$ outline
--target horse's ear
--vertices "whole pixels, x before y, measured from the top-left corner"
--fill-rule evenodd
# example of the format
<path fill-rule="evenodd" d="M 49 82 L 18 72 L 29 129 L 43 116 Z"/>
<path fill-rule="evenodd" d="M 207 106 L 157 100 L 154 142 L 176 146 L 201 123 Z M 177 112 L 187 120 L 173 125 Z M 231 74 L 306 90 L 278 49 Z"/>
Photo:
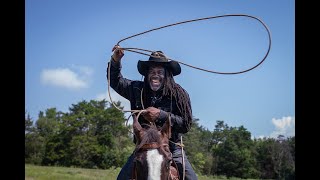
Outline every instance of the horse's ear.
<path fill-rule="evenodd" d="M 166 134 L 170 140 L 171 136 L 171 119 L 169 114 L 169 117 L 166 121 L 162 127 L 161 132 L 162 134 Z"/>
<path fill-rule="evenodd" d="M 137 139 L 140 143 L 140 141 L 142 137 L 143 129 L 139 122 L 138 123 L 138 119 L 134 114 L 133 116 L 133 120 L 134 118 L 133 123 L 133 128 L 135 136 L 139 139 Z"/>

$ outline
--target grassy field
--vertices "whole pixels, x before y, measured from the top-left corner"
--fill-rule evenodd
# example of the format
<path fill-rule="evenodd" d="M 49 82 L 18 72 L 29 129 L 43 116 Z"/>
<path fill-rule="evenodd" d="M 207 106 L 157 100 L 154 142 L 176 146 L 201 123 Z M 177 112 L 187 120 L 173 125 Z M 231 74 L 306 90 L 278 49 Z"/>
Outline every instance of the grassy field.
<path fill-rule="evenodd" d="M 115 180 L 117 176 L 120 171 L 120 168 L 104 170 L 76 168 L 58 167 L 38 166 L 26 164 L 25 167 L 25 180 Z M 213 177 L 199 176 L 199 180 L 217 180 L 226 179 L 226 177 Z M 236 178 L 232 178 L 230 179 L 236 180 Z"/>
<path fill-rule="evenodd" d="M 116 179 L 118 173 L 119 173 L 120 169 L 111 169 L 107 170 L 91 169 L 76 168 L 58 167 L 39 166 L 31 165 L 27 165 L 26 163 L 25 168 L 25 179 L 28 180 L 90 180 L 88 179 L 97 180 L 103 179 L 108 180 L 112 180 Z"/>
<path fill-rule="evenodd" d="M 58 167 L 38 166 L 25 164 L 25 179 L 28 180 L 91 180 L 89 179 L 96 180 L 115 180 L 121 168 L 115 169 L 102 170 L 96 169 L 73 168 L 62 167 Z"/>

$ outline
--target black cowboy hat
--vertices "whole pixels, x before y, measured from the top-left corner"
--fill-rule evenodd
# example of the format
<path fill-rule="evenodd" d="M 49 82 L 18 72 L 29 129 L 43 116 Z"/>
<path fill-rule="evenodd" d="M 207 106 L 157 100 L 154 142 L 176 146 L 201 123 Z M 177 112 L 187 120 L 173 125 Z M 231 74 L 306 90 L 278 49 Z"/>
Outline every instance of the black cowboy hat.
<path fill-rule="evenodd" d="M 174 61 L 168 61 L 168 60 L 164 55 L 162 51 L 158 51 L 151 53 L 151 56 L 150 56 L 148 61 L 145 61 L 139 60 L 137 66 L 138 70 L 141 75 L 146 76 L 148 72 L 150 65 L 157 63 L 161 64 L 170 71 L 172 72 L 173 76 L 179 75 L 181 72 L 181 68 L 178 62 Z"/>

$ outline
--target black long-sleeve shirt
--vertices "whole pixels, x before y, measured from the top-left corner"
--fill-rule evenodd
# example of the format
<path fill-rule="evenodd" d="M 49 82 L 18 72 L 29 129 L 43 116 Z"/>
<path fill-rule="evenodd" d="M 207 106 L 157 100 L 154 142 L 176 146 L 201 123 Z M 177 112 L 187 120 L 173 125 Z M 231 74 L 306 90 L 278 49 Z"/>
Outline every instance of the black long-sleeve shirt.
<path fill-rule="evenodd" d="M 147 94 L 147 101 L 148 101 L 147 105 L 160 109 L 160 114 L 158 118 L 155 122 L 157 126 L 161 127 L 167 119 L 169 114 L 171 119 L 171 136 L 170 140 L 176 143 L 180 143 L 180 138 L 182 133 L 186 133 L 190 130 L 190 126 L 189 122 L 192 122 L 192 119 L 183 119 L 179 111 L 174 97 L 166 96 L 162 96 L 162 92 L 158 91 L 155 96 L 151 93 Z M 119 94 L 130 101 L 132 111 L 133 110 L 138 110 L 142 109 L 141 100 L 140 102 L 141 96 L 141 91 L 144 86 L 144 81 L 135 81 L 124 78 L 121 73 L 121 63 L 111 60 L 111 67 L 109 62 L 108 67 L 110 66 L 110 86 Z M 139 123 L 141 124 L 149 122 L 143 118 L 143 116 L 139 116 Z M 178 147 L 174 144 L 170 142 L 170 150 L 172 151 Z"/>

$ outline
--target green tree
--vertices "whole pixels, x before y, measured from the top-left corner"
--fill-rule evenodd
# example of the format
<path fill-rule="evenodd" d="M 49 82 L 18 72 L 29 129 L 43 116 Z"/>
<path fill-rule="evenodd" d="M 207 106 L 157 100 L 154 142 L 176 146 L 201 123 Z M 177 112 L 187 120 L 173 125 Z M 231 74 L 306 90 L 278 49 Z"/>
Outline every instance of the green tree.
<path fill-rule="evenodd" d="M 90 102 L 82 101 L 71 106 L 68 113 L 60 113 L 61 116 L 57 116 L 53 113 L 49 116 L 42 116 L 41 130 L 42 134 L 48 134 L 49 131 L 51 135 L 46 144 L 46 152 L 43 160 L 43 164 L 48 165 L 53 165 L 72 166 L 90 168 L 109 168 L 113 166 L 120 167 L 125 163 L 126 159 L 133 150 L 134 146 L 130 137 L 129 136 L 129 127 L 125 127 L 125 121 L 124 114 L 112 106 L 106 100 L 99 101 L 91 100 Z M 44 121 L 54 117 L 56 117 L 56 122 L 59 124 L 54 124 L 54 126 L 59 128 L 55 130 L 44 128 L 48 121 Z M 121 102 L 117 102 L 119 107 Z"/>
<path fill-rule="evenodd" d="M 291 153 L 290 145 L 287 140 L 285 140 L 283 135 L 279 135 L 277 139 L 273 145 L 272 158 L 272 159 L 274 166 L 274 170 L 277 176 L 277 179 L 282 179 L 293 178 L 295 169 L 295 165 L 293 157 Z"/>
<path fill-rule="evenodd" d="M 260 172 L 260 178 L 265 179 L 295 179 L 295 160 L 294 156 L 295 152 L 295 137 L 291 137 L 286 139 L 282 135 L 277 138 L 278 139 L 270 138 L 257 139 L 254 141 L 257 152 L 257 156 L 258 168 Z"/>
<path fill-rule="evenodd" d="M 40 136 L 44 137 L 45 139 L 49 139 L 49 135 L 50 136 L 56 132 L 58 130 L 59 114 L 56 110 L 56 108 L 51 108 L 47 109 L 45 114 L 41 111 L 40 111 L 38 120 L 36 122 L 36 127 L 38 132 Z"/>
<path fill-rule="evenodd" d="M 31 118 L 29 113 L 27 112 L 25 112 L 25 134 L 28 134 L 33 132 L 34 131 L 33 122 L 32 118 Z"/>
<path fill-rule="evenodd" d="M 183 141 L 185 146 L 185 150 L 189 160 L 195 170 L 198 174 L 209 174 L 211 173 L 213 158 L 211 152 L 210 154 L 211 140 L 211 132 L 198 124 L 199 119 L 193 118 L 193 121 L 192 126 L 190 131 L 184 135 L 184 137 Z"/>
<path fill-rule="evenodd" d="M 259 170 L 260 174 L 260 178 L 265 179 L 275 179 L 276 177 L 276 175 L 274 171 L 274 164 L 272 158 L 272 154 L 273 148 L 275 141 L 275 139 L 269 138 L 265 138 L 261 139 L 256 139 L 254 140 L 255 148 L 257 152 L 257 156 L 256 157 L 258 165 L 257 168 Z"/>
<path fill-rule="evenodd" d="M 228 177 L 253 178 L 260 176 L 256 168 L 256 162 L 255 157 L 256 153 L 251 138 L 251 133 L 242 126 L 238 128 L 234 127 L 228 127 L 228 125 L 223 123 L 223 121 L 218 121 L 216 128 L 213 134 L 214 139 L 213 152 L 214 156 L 218 159 L 216 167 L 216 173 L 220 175 L 225 175 Z"/>
<path fill-rule="evenodd" d="M 29 113 L 26 112 L 25 121 L 25 162 L 27 163 L 40 165 L 41 162 L 44 154 L 44 138 L 40 136 L 36 129 L 33 125 L 33 121 L 30 116 Z"/>

